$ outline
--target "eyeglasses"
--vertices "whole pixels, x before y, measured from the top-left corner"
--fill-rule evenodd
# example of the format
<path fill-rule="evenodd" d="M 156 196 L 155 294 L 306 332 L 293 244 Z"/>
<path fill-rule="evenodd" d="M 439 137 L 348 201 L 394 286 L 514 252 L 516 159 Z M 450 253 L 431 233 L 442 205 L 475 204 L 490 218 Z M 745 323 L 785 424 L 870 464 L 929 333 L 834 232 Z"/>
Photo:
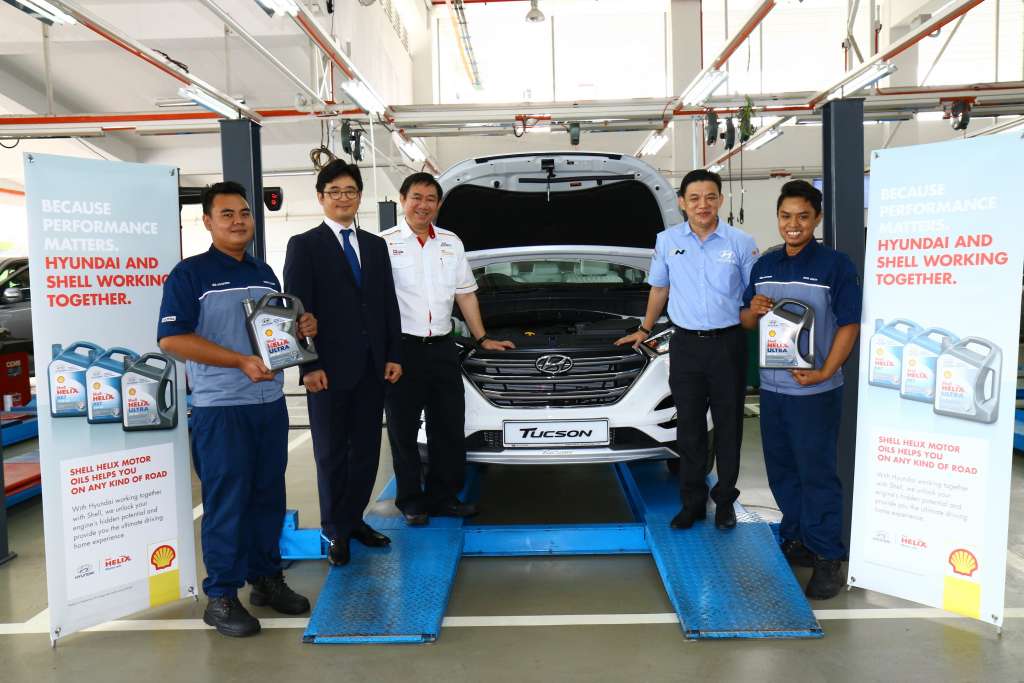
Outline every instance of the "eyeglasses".
<path fill-rule="evenodd" d="M 355 199 L 360 195 L 360 191 L 353 189 L 341 189 L 333 188 L 321 193 L 333 200 L 337 200 L 343 197 L 348 200 Z"/>

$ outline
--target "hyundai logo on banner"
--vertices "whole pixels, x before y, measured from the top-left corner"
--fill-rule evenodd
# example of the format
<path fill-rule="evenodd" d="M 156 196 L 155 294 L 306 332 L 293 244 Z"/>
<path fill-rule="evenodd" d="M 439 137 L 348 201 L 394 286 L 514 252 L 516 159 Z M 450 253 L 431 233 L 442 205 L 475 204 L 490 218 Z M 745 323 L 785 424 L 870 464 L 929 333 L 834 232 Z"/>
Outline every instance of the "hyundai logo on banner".
<path fill-rule="evenodd" d="M 542 356 L 538 358 L 535 364 L 536 368 L 542 373 L 550 375 L 557 375 L 566 373 L 572 368 L 574 364 L 571 358 L 564 355 L 553 354 Z"/>

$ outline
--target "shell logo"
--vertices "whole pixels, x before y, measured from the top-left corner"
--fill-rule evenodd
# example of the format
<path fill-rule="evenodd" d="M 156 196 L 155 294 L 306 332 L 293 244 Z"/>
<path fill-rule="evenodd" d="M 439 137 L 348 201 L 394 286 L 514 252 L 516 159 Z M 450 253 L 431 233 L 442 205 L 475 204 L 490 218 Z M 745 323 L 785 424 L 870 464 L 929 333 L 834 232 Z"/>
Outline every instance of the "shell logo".
<path fill-rule="evenodd" d="M 157 547 L 151 555 L 150 562 L 157 571 L 162 570 L 171 566 L 176 556 L 174 549 L 169 545 L 165 544 Z"/>
<path fill-rule="evenodd" d="M 65 377 L 62 375 L 58 375 L 56 379 L 57 383 L 62 385 L 65 381 Z"/>
<path fill-rule="evenodd" d="M 950 554 L 948 561 L 952 568 L 954 573 L 970 577 L 978 568 L 978 563 L 974 554 L 965 549 L 957 549 Z"/>
<path fill-rule="evenodd" d="M 265 336 L 269 337 L 273 336 L 273 330 L 268 328 L 264 331 Z"/>
<path fill-rule="evenodd" d="M 880 347 L 879 346 L 876 350 L 875 354 L 880 357 L 885 354 L 884 353 L 884 349 Z"/>
<path fill-rule="evenodd" d="M 943 376 L 946 379 L 950 379 L 952 376 L 952 372 L 948 370 L 944 371 Z"/>
<path fill-rule="evenodd" d="M 94 382 L 93 384 L 93 388 L 94 390 L 98 390 L 101 388 L 101 384 L 98 382 Z"/>
<path fill-rule="evenodd" d="M 536 336 L 536 332 L 530 331 L 526 331 L 525 330 L 524 335 L 530 337 Z"/>
<path fill-rule="evenodd" d="M 137 391 L 134 387 L 130 388 L 129 387 L 128 394 L 129 396 L 133 397 L 136 395 Z"/>
<path fill-rule="evenodd" d="M 770 337 L 774 337 L 776 336 L 776 332 L 775 330 L 771 330 L 768 332 L 768 336 Z"/>
<path fill-rule="evenodd" d="M 909 364 L 910 367 L 912 367 L 916 366 L 917 362 L 916 359 L 911 359 L 908 364 Z"/>

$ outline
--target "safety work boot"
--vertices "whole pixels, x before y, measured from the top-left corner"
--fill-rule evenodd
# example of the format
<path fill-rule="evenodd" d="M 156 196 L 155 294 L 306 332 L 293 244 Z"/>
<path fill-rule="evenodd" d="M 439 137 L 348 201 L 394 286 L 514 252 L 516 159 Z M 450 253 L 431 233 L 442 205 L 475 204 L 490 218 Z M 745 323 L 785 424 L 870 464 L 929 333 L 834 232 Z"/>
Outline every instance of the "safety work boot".
<path fill-rule="evenodd" d="M 261 629 L 260 622 L 246 610 L 236 596 L 210 597 L 203 615 L 203 621 L 214 628 L 223 635 L 234 637 L 245 637 L 257 634 Z"/>
<path fill-rule="evenodd" d="M 290 615 L 300 615 L 310 610 L 310 604 L 307 598 L 296 593 L 285 583 L 283 573 L 278 573 L 277 575 L 259 578 L 252 582 L 252 588 L 249 601 L 255 606 L 268 606 L 280 613 Z"/>
<path fill-rule="evenodd" d="M 780 548 L 788 563 L 793 566 L 810 568 L 814 566 L 814 555 L 800 540 L 790 539 L 784 539 L 780 545 Z"/>
<path fill-rule="evenodd" d="M 816 556 L 813 562 L 813 572 L 805 590 L 805 595 L 810 599 L 823 600 L 833 598 L 839 593 L 845 583 L 841 568 L 842 560 L 834 560 Z"/>

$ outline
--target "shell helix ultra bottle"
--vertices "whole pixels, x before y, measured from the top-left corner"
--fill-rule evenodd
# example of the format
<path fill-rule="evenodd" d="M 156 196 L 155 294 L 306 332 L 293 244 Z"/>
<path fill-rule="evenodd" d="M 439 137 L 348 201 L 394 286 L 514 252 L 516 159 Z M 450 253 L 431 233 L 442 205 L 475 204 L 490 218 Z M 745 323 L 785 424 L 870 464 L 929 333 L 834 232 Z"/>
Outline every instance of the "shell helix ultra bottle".
<path fill-rule="evenodd" d="M 984 423 L 994 423 L 998 416 L 1001 364 L 1001 349 L 987 340 L 976 337 L 966 337 L 943 351 L 938 357 L 936 364 L 937 383 L 933 409 L 935 413 Z"/>
<path fill-rule="evenodd" d="M 936 382 L 936 362 L 940 353 L 957 342 L 959 338 L 947 330 L 940 328 L 928 328 L 910 339 L 903 347 L 900 390 L 901 398 L 930 403 L 934 402 Z"/>
<path fill-rule="evenodd" d="M 914 322 L 904 319 L 896 319 L 885 325 L 881 319 L 876 319 L 876 330 L 870 339 L 868 379 L 870 385 L 900 390 L 902 381 L 902 367 L 904 346 L 911 339 L 922 332 L 922 328 Z"/>
<path fill-rule="evenodd" d="M 776 369 L 780 368 L 795 369 L 813 368 L 815 360 L 814 349 L 814 311 L 809 305 L 794 299 L 781 299 L 775 303 L 771 311 L 764 315 L 759 322 L 760 364 L 762 368 Z"/>
<path fill-rule="evenodd" d="M 260 356 L 264 363 L 272 372 L 293 366 L 314 361 L 318 358 L 313 341 L 307 337 L 300 341 L 298 329 L 298 320 L 305 312 L 300 300 L 293 295 L 273 292 L 265 295 L 257 303 L 250 299 L 243 300 L 242 304 L 245 312 L 247 329 L 255 355 Z"/>
<path fill-rule="evenodd" d="M 126 360 L 132 361 L 138 358 L 138 354 L 128 348 L 112 347 L 97 357 L 86 372 L 87 400 L 87 417 L 89 424 L 121 422 L 122 405 L 121 392 L 121 380 Z"/>
<path fill-rule="evenodd" d="M 88 368 L 104 350 L 97 345 L 89 342 L 79 341 L 73 343 L 65 349 L 59 343 L 52 346 L 52 360 L 48 368 L 50 400 L 50 412 L 53 417 L 78 417 L 87 415 L 87 387 L 86 373 Z"/>
<path fill-rule="evenodd" d="M 125 431 L 171 429 L 177 427 L 177 398 L 175 382 L 175 363 L 170 357 L 156 353 L 147 353 L 133 360 L 125 359 L 121 384 L 122 412 L 122 426 Z"/>

